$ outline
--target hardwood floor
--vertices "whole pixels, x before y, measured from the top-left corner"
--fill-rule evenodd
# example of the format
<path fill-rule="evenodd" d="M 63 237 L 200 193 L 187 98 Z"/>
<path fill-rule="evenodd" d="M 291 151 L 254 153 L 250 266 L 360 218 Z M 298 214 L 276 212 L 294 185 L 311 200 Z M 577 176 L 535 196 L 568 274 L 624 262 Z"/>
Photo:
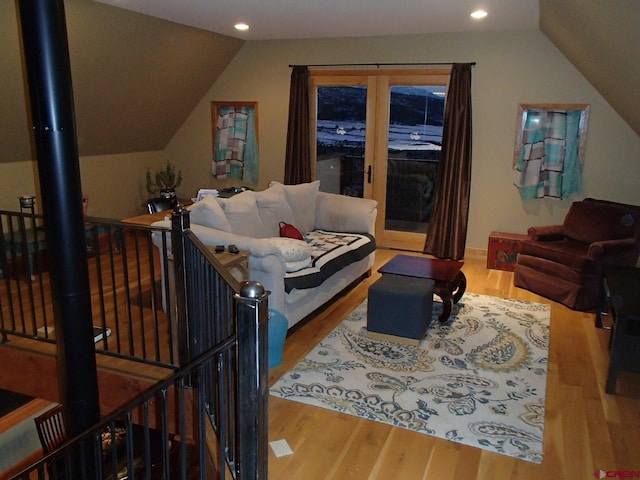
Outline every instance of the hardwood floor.
<path fill-rule="evenodd" d="M 595 329 L 593 314 L 576 312 L 512 285 L 513 273 L 486 269 L 484 260 L 466 259 L 463 269 L 468 280 L 467 290 L 476 293 L 548 303 L 552 305 L 549 361 L 544 440 L 544 462 L 538 465 L 406 430 L 269 396 L 269 441 L 285 439 L 293 450 L 293 455 L 277 458 L 269 451 L 269 479 L 274 480 L 305 479 L 429 479 L 498 480 L 502 479 L 535 480 L 546 478 L 577 479 L 591 478 L 595 470 L 640 472 L 640 463 L 636 454 L 640 439 L 640 375 L 620 374 L 616 395 L 606 395 L 604 389 L 609 357 L 607 347 L 608 331 Z M 398 251 L 377 250 L 373 274 L 287 337 L 282 365 L 269 371 L 269 386 L 291 368 L 352 310 L 366 298 L 368 287 L 380 276 L 375 271 Z"/>
<path fill-rule="evenodd" d="M 269 396 L 269 441 L 286 439 L 294 453 L 278 458 L 269 452 L 269 478 L 273 480 L 296 479 L 431 479 L 498 480 L 503 479 L 536 480 L 545 478 L 578 479 L 592 478 L 595 470 L 640 472 L 637 450 L 640 443 L 640 375 L 620 374 L 616 395 L 607 395 L 604 390 L 609 358 L 607 344 L 610 332 L 594 328 L 594 315 L 574 311 L 512 285 L 513 273 L 487 269 L 484 260 L 466 260 L 463 269 L 468 281 L 467 291 L 551 304 L 551 328 L 544 439 L 544 462 L 538 465 L 406 430 L 274 397 Z M 288 337 L 286 341 L 282 365 L 269 372 L 269 386 L 293 366 L 351 311 L 366 298 L 368 286 L 380 276 L 375 271 L 398 251 L 378 250 L 372 275 Z"/>

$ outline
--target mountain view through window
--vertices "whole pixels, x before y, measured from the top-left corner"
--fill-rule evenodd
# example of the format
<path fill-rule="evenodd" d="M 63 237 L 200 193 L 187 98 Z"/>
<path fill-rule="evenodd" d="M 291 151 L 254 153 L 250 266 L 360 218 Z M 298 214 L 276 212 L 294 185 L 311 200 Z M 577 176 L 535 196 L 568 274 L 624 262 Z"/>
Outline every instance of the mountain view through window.
<path fill-rule="evenodd" d="M 394 85 L 389 87 L 389 110 L 387 135 L 386 202 L 386 228 L 392 230 L 425 232 L 430 217 L 442 143 L 445 91 L 445 86 Z M 371 128 L 367 123 L 367 86 L 319 86 L 317 92 L 317 174 L 323 190 L 354 196 L 363 196 L 363 183 L 366 178 L 364 167 L 367 128 Z"/>

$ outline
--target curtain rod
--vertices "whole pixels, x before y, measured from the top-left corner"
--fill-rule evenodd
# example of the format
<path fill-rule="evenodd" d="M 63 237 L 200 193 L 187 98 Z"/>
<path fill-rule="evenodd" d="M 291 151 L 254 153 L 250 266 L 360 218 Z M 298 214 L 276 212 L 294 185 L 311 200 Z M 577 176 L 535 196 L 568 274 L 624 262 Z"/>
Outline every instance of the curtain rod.
<path fill-rule="evenodd" d="M 452 65 L 456 63 L 468 63 L 473 66 L 475 66 L 477 62 L 417 62 L 415 63 L 360 63 L 328 64 L 321 64 L 299 65 L 289 65 L 290 68 L 303 66 L 310 67 L 344 67 L 349 66 L 353 67 L 362 66 L 373 66 L 377 67 L 386 66 L 425 66 Z"/>

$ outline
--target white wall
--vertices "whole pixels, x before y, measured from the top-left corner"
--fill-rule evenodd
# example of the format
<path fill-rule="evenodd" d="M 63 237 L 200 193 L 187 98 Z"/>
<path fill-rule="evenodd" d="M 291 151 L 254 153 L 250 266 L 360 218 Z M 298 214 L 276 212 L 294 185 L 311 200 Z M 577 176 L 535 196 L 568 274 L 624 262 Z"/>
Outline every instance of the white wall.
<path fill-rule="evenodd" d="M 210 102 L 216 100 L 257 101 L 259 105 L 260 180 L 256 188 L 263 189 L 271 179 L 283 180 L 291 64 L 418 62 L 478 62 L 472 70 L 474 143 L 470 214 L 467 247 L 486 249 L 488 236 L 491 231 L 525 232 L 529 225 L 561 222 L 571 202 L 576 199 L 591 196 L 640 205 L 640 139 L 540 31 L 517 32 L 465 33 L 364 38 L 247 42 L 202 100 L 165 150 L 169 159 L 182 165 L 187 158 L 184 189 L 194 191 L 202 187 L 218 187 L 226 185 L 216 180 L 209 174 L 212 144 Z M 517 108 L 520 103 L 586 103 L 591 105 L 582 195 L 570 199 L 521 201 L 513 182 L 515 178 L 512 163 Z"/>

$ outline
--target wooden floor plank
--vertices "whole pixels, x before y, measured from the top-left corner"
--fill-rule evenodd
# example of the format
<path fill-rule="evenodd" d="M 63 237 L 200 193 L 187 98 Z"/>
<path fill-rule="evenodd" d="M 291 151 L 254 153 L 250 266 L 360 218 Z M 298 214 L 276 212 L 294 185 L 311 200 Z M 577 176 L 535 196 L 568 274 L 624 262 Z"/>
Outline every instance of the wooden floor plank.
<path fill-rule="evenodd" d="M 384 445 L 375 459 L 375 463 L 369 478 L 378 480 L 389 479 L 396 479 L 419 478 L 414 476 L 418 472 L 422 472 L 426 469 L 429 460 L 428 445 L 435 445 L 430 440 L 421 438 L 414 432 L 400 428 L 394 428 L 387 437 Z"/>
<path fill-rule="evenodd" d="M 457 461 L 454 465 L 450 465 L 454 472 L 453 478 L 457 480 L 470 479 L 475 478 L 481 461 L 482 450 L 474 448 L 459 448 Z M 430 477 L 424 475 L 425 480 Z"/>
<path fill-rule="evenodd" d="M 588 399 L 585 401 L 588 438 L 594 467 L 598 469 L 615 464 L 615 456 L 609 430 L 600 399 Z"/>
<path fill-rule="evenodd" d="M 430 453 L 429 458 L 422 477 L 423 480 L 435 479 L 446 480 L 454 480 L 459 475 L 463 475 L 463 472 L 456 472 L 455 466 L 459 463 L 460 449 L 454 444 L 449 443 L 437 442 Z"/>
<path fill-rule="evenodd" d="M 371 460 L 372 456 L 381 448 L 392 429 L 390 426 L 386 429 L 379 429 L 370 421 L 362 419 L 356 424 L 348 443 L 335 463 L 335 465 L 326 477 L 328 479 L 363 478 L 369 478 L 373 467 Z"/>
<path fill-rule="evenodd" d="M 503 479 L 509 479 L 513 478 L 515 471 L 516 461 L 510 457 L 500 455 L 487 451 L 482 452 L 476 479 L 480 480 Z"/>

